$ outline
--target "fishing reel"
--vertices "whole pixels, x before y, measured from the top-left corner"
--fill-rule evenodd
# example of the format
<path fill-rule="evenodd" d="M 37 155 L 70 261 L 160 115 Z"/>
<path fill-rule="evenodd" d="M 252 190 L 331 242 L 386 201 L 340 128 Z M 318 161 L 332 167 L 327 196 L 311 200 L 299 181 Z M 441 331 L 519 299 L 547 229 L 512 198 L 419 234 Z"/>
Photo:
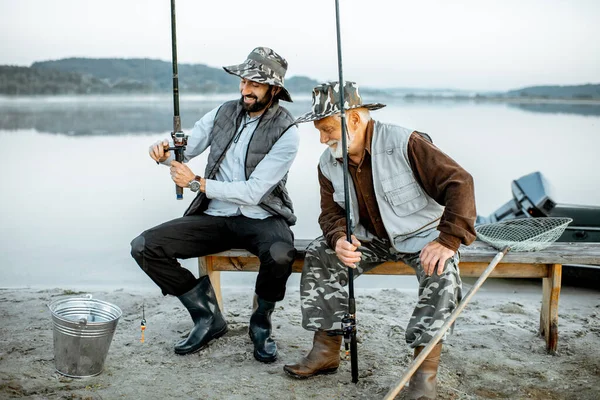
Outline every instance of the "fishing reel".
<path fill-rule="evenodd" d="M 175 160 L 179 162 L 183 162 L 183 154 L 185 149 L 187 145 L 188 136 L 184 134 L 181 130 L 177 132 L 171 132 L 171 136 L 173 140 L 174 146 L 169 148 L 169 150 L 173 150 L 175 153 Z"/>
<path fill-rule="evenodd" d="M 348 345 L 351 341 L 352 336 L 356 331 L 356 321 L 354 315 L 346 313 L 341 321 L 342 327 L 342 332 L 344 339 L 345 344 Z"/>
<path fill-rule="evenodd" d="M 188 136 L 184 134 L 184 132 L 178 130 L 178 131 L 170 133 L 173 140 L 174 146 L 169 148 L 168 150 L 173 150 L 175 154 L 175 160 L 179 162 L 183 162 L 184 158 L 184 151 L 187 145 Z M 183 200 L 183 188 L 176 185 L 176 196 L 177 200 Z"/>

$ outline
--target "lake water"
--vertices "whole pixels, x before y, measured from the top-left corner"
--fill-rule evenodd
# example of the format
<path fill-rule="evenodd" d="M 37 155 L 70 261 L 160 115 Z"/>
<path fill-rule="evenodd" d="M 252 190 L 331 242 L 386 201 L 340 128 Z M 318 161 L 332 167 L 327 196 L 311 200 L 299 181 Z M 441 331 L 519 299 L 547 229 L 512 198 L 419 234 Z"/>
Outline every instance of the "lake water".
<path fill-rule="evenodd" d="M 0 135 L 4 157 L 0 182 L 2 189 L 0 200 L 0 287 L 60 287 L 81 290 L 97 287 L 116 288 L 128 287 L 151 288 L 155 287 L 129 255 L 129 242 L 143 230 L 167 220 L 181 216 L 193 196 L 186 190 L 184 201 L 176 201 L 173 184 L 165 167 L 156 165 L 147 155 L 147 147 L 156 140 L 167 136 L 172 126 L 172 100 L 167 96 L 0 98 Z M 523 104 L 394 100 L 384 109 L 372 113 L 375 119 L 398 124 L 429 133 L 436 144 L 469 171 L 475 179 L 478 214 L 488 215 L 511 198 L 510 184 L 512 180 L 534 171 L 541 171 L 552 185 L 555 200 L 561 203 L 600 205 L 600 176 L 597 165 L 600 142 L 600 105 Z M 301 127 L 301 144 L 298 156 L 290 172 L 288 187 L 295 204 L 298 223 L 293 228 L 297 238 L 312 238 L 321 234 L 317 222 L 319 207 L 316 165 L 323 148 L 311 123 Z M 181 96 L 181 114 L 184 128 L 188 130 L 199 117 L 230 97 Z M 363 277 L 360 286 L 381 287 L 397 286 L 409 277 L 385 278 Z M 255 274 L 223 274 L 222 285 L 253 285 Z M 288 108 L 296 117 L 310 108 L 310 100 L 304 97 Z M 198 175 L 203 173 L 206 156 L 202 155 L 189 164 Z M 183 264 L 197 273 L 194 259 Z M 288 284 L 296 286 L 299 277 L 295 274 Z"/>

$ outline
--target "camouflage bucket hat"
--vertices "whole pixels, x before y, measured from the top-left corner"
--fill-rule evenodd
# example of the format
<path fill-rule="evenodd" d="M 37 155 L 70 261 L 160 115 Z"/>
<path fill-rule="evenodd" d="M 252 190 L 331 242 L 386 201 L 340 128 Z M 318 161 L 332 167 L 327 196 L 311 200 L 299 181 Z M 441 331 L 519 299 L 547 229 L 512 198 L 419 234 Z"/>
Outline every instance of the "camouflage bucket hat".
<path fill-rule="evenodd" d="M 312 110 L 297 119 L 295 123 L 303 123 L 322 119 L 332 115 L 340 113 L 339 104 L 340 97 L 339 84 L 337 81 L 324 83 L 314 88 L 312 95 Z M 344 110 L 359 108 L 366 108 L 370 110 L 377 110 L 386 106 L 380 103 L 363 104 L 362 98 L 358 91 L 358 85 L 354 82 L 346 81 L 344 84 Z"/>
<path fill-rule="evenodd" d="M 282 88 L 280 96 L 281 100 L 292 102 L 291 96 L 284 86 L 284 78 L 288 65 L 286 60 L 270 48 L 264 47 L 257 47 L 249 54 L 245 62 L 241 64 L 224 67 L 222 68 L 230 74 L 259 83 L 264 83 Z"/>

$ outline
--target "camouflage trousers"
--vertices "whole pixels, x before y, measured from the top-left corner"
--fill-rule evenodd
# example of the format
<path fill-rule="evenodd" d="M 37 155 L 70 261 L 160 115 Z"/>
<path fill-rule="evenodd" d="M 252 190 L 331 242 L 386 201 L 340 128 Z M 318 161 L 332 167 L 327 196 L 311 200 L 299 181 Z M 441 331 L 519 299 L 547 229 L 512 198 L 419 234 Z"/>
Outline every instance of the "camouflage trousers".
<path fill-rule="evenodd" d="M 458 267 L 459 257 L 458 253 L 446 263 L 443 273 L 439 276 L 436 271 L 432 276 L 426 276 L 420 262 L 419 253 L 406 254 L 397 252 L 387 240 L 376 239 L 370 242 L 362 242 L 358 250 L 362 253 L 362 258 L 353 273 L 354 278 L 386 261 L 401 261 L 414 269 L 419 285 L 418 300 L 407 326 L 405 338 L 410 347 L 424 346 L 429 342 L 450 315 L 462 298 L 462 286 Z M 322 236 L 313 241 L 307 249 L 300 283 L 301 305 L 304 328 L 311 331 L 340 329 L 342 319 L 348 308 L 348 294 L 345 288 L 348 283 L 348 269 L 339 260 L 335 252 L 327 244 Z M 441 342 L 447 338 L 445 334 Z"/>

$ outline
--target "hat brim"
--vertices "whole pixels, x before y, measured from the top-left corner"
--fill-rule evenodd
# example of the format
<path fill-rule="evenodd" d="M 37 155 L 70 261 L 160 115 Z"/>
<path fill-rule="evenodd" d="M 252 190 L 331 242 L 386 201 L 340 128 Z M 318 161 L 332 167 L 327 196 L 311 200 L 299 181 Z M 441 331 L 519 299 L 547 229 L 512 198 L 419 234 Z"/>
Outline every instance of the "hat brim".
<path fill-rule="evenodd" d="M 282 101 L 293 102 L 291 96 L 287 89 L 278 81 L 269 76 L 263 71 L 247 63 L 223 67 L 226 72 L 232 75 L 255 82 L 267 84 L 279 87 L 282 89 L 281 93 L 279 97 Z"/>
<path fill-rule="evenodd" d="M 340 113 L 337 109 L 335 110 L 331 110 L 325 113 L 320 114 L 316 114 L 311 111 L 306 113 L 294 121 L 296 124 L 309 122 L 323 119 L 325 118 Z M 380 109 L 387 105 L 380 103 L 370 103 L 368 104 L 363 104 L 345 108 L 347 110 L 358 108 L 366 108 L 372 111 Z"/>

